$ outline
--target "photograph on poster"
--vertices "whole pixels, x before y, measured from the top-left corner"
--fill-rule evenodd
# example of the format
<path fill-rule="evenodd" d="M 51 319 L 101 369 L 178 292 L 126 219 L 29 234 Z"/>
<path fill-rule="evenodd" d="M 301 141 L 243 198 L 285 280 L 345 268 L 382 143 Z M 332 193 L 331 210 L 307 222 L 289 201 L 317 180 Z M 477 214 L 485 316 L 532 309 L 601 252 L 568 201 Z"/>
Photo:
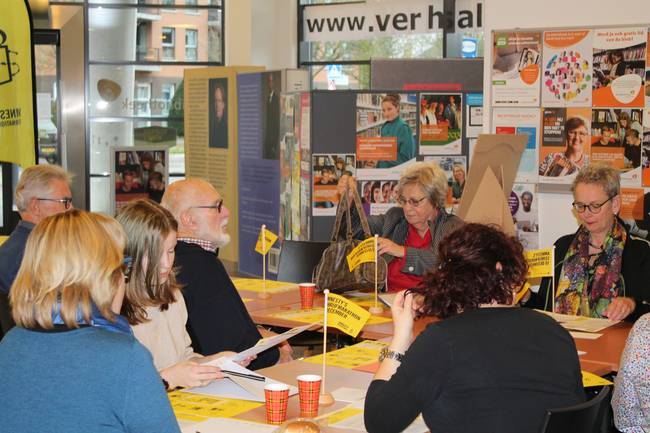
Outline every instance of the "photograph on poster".
<path fill-rule="evenodd" d="M 539 248 L 538 199 L 537 188 L 536 184 L 515 183 L 510 196 L 508 202 L 515 226 L 516 235 L 526 250 L 530 250 Z"/>
<path fill-rule="evenodd" d="M 355 155 L 351 154 L 313 154 L 312 159 L 313 187 L 313 216 L 336 215 L 336 208 L 349 177 L 355 175 Z"/>
<path fill-rule="evenodd" d="M 435 161 L 447 175 L 448 185 L 449 186 L 446 203 L 446 208 L 449 210 L 455 208 L 460 202 L 465 185 L 467 169 L 467 158 L 464 156 L 425 156 L 423 161 Z"/>
<path fill-rule="evenodd" d="M 360 182 L 361 190 L 361 199 L 363 208 L 367 215 L 379 215 L 383 214 L 391 208 L 397 205 L 396 188 L 398 182 L 395 180 L 391 181 L 379 180 L 371 180 L 366 181 Z"/>
<path fill-rule="evenodd" d="M 593 47 L 593 107 L 639 107 L 643 106 L 645 96 L 643 91 L 646 66 L 647 28 L 615 28 L 613 29 L 598 29 L 594 30 Z"/>
<path fill-rule="evenodd" d="M 540 161 L 538 171 L 541 183 L 571 183 L 573 178 L 581 168 L 589 164 L 590 138 L 591 125 L 590 124 L 591 112 L 590 108 L 544 108 L 542 112 L 542 129 L 541 133 L 542 139 L 539 158 Z"/>
<path fill-rule="evenodd" d="M 148 198 L 160 203 L 166 187 L 168 175 L 167 164 L 167 148 L 122 147 L 113 149 L 113 167 L 112 180 L 114 187 L 114 193 L 113 210 L 117 211 L 128 201 L 144 198 Z"/>
<path fill-rule="evenodd" d="M 524 134 L 528 136 L 526 147 L 521 157 L 515 182 L 524 183 L 536 183 L 538 180 L 538 160 L 537 156 L 540 119 L 540 110 L 537 108 L 495 108 L 493 111 L 492 132 L 496 134 Z"/>
<path fill-rule="evenodd" d="M 262 138 L 263 142 L 262 151 L 262 157 L 265 159 L 272 159 L 277 160 L 279 156 L 280 128 L 280 90 L 282 75 L 282 71 L 273 71 L 261 73 L 262 87 L 262 101 L 263 131 Z"/>
<path fill-rule="evenodd" d="M 461 154 L 461 143 L 463 123 L 462 114 L 462 95 L 459 93 L 455 94 L 429 93 L 422 93 L 420 96 L 420 108 L 427 107 L 430 118 L 435 119 L 435 123 L 422 123 L 422 116 L 420 116 L 420 153 L 424 155 L 457 154 Z"/>
<path fill-rule="evenodd" d="M 214 78 L 208 80 L 209 86 L 209 91 L 208 95 L 209 103 L 209 142 L 208 144 L 210 148 L 219 148 L 228 149 L 228 78 Z"/>
<path fill-rule="evenodd" d="M 539 106 L 540 65 L 541 57 L 541 34 L 537 32 L 512 32 L 494 34 L 492 76 L 493 106 Z"/>
<path fill-rule="evenodd" d="M 367 170 L 392 169 L 412 160 L 416 154 L 416 145 L 415 134 L 417 122 L 416 94 L 407 94 L 361 93 L 357 95 L 356 108 L 356 146 L 357 168 Z"/>
<path fill-rule="evenodd" d="M 592 32 L 588 30 L 567 30 L 565 31 L 550 31 L 544 32 L 542 86 L 542 106 L 547 107 L 582 106 L 591 106 L 592 58 Z"/>

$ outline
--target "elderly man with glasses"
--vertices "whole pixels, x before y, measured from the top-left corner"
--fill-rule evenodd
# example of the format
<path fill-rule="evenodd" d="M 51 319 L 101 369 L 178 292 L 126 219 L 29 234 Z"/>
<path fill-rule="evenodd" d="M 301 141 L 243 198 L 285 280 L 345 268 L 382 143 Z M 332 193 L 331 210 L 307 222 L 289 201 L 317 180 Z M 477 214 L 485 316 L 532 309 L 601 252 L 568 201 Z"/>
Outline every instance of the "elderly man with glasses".
<path fill-rule="evenodd" d="M 49 216 L 60 213 L 72 208 L 72 200 L 70 186 L 72 176 L 60 167 L 53 165 L 35 165 L 24 170 L 17 185 L 15 193 L 15 203 L 21 216 L 21 220 L 10 236 L 0 248 L 0 292 L 8 294 L 20 266 L 28 237 L 35 225 Z"/>
<path fill-rule="evenodd" d="M 230 236 L 226 229 L 230 213 L 216 189 L 206 181 L 198 179 L 188 179 L 175 182 L 168 187 L 163 196 L 161 204 L 173 214 L 178 223 L 178 239 L 174 264 L 177 269 L 177 280 L 183 287 L 182 291 L 188 312 L 187 328 L 195 352 L 207 355 L 224 351 L 240 352 L 256 344 L 262 336 L 261 332 L 267 336 L 267 331 L 257 328 L 250 317 L 224 266 L 217 256 L 217 250 L 230 242 Z M 274 365 L 278 360 L 287 361 L 291 359 L 291 348 L 287 343 L 279 348 L 273 348 L 263 352 L 250 364 L 249 368 L 256 369 Z"/>
<path fill-rule="evenodd" d="M 618 170 L 601 164 L 592 164 L 579 172 L 573 182 L 572 189 L 574 200 L 572 206 L 580 225 L 575 233 L 561 237 L 555 243 L 555 287 L 551 289 L 552 281 L 550 277 L 542 280 L 539 292 L 533 295 L 526 305 L 549 310 L 565 314 L 633 321 L 650 310 L 647 303 L 650 293 L 650 243 L 631 234 L 618 215 L 621 209 L 620 182 Z"/>

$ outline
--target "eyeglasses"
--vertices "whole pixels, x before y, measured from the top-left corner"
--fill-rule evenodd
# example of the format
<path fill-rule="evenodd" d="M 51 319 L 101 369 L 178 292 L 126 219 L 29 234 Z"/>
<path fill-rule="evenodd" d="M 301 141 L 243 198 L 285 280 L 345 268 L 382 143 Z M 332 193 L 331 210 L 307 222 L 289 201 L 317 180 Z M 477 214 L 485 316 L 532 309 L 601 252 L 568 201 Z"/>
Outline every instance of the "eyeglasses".
<path fill-rule="evenodd" d="M 219 214 L 222 211 L 223 199 L 220 199 L 216 204 L 212 205 L 208 205 L 192 206 L 189 208 L 211 209 L 216 209 Z"/>
<path fill-rule="evenodd" d="M 70 197 L 66 197 L 59 199 L 41 198 L 37 198 L 37 200 L 42 201 L 46 201 L 55 202 L 63 204 L 66 210 L 70 209 L 72 204 L 72 198 Z"/>
<path fill-rule="evenodd" d="M 123 275 L 124 275 L 124 280 L 127 284 L 130 280 L 132 268 L 133 260 L 131 256 L 124 256 L 123 262 L 120 268 Z"/>
<path fill-rule="evenodd" d="M 601 203 L 587 204 L 589 205 L 578 202 L 573 202 L 572 205 L 576 212 L 582 213 L 588 208 L 591 213 L 599 213 L 603 205 L 604 205 L 616 196 L 615 195 L 608 197 L 608 199 Z"/>
<path fill-rule="evenodd" d="M 401 206 L 405 206 L 407 203 L 414 207 L 418 207 L 422 201 L 426 199 L 426 197 L 423 197 L 419 199 L 407 199 L 402 196 L 401 196 L 399 197 L 398 197 L 397 201 Z"/>

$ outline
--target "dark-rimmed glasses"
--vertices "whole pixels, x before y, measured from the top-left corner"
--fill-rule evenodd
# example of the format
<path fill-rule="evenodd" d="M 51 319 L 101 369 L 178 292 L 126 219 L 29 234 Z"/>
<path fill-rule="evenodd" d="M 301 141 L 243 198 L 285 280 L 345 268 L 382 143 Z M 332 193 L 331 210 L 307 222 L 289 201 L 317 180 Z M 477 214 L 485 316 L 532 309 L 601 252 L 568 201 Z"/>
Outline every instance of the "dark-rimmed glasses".
<path fill-rule="evenodd" d="M 588 208 L 590 212 L 594 214 L 599 213 L 603 205 L 604 205 L 616 196 L 615 195 L 608 197 L 608 199 L 601 203 L 585 204 L 578 202 L 573 202 L 572 207 L 579 213 L 583 213 Z"/>
<path fill-rule="evenodd" d="M 216 204 L 210 205 L 205 205 L 191 206 L 190 208 L 210 209 L 216 209 L 218 213 L 221 213 L 222 209 L 223 201 L 223 199 L 219 199 Z"/>
<path fill-rule="evenodd" d="M 407 203 L 416 208 L 420 205 L 421 202 L 427 198 L 426 196 L 419 199 L 415 199 L 411 198 L 407 199 L 402 196 L 401 196 L 397 198 L 397 203 L 404 207 Z"/>
<path fill-rule="evenodd" d="M 60 199 L 40 198 L 36 198 L 36 200 L 41 201 L 46 201 L 55 202 L 63 204 L 65 209 L 67 210 L 71 208 L 72 202 L 72 198 L 70 197 L 65 197 Z"/>

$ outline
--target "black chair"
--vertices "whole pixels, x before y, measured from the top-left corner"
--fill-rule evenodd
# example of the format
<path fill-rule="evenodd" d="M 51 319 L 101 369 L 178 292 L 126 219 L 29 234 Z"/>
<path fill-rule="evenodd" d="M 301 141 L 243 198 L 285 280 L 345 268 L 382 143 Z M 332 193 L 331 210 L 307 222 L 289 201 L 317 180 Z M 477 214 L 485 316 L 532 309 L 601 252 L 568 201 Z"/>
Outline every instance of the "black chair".
<path fill-rule="evenodd" d="M 16 325 L 11 315 L 11 312 L 7 295 L 3 293 L 0 293 L 0 339 L 12 328 Z"/>
<path fill-rule="evenodd" d="M 278 265 L 278 273 L 277 277 L 278 281 L 282 281 L 298 283 L 305 282 L 311 282 L 314 269 L 319 262 L 323 252 L 330 244 L 329 242 L 295 241 L 286 240 L 282 242 Z"/>
<path fill-rule="evenodd" d="M 547 410 L 543 424 L 540 433 L 595 433 L 600 432 L 603 417 L 608 407 L 611 386 L 606 386 L 601 390 L 599 394 L 587 402 L 564 408 Z"/>

